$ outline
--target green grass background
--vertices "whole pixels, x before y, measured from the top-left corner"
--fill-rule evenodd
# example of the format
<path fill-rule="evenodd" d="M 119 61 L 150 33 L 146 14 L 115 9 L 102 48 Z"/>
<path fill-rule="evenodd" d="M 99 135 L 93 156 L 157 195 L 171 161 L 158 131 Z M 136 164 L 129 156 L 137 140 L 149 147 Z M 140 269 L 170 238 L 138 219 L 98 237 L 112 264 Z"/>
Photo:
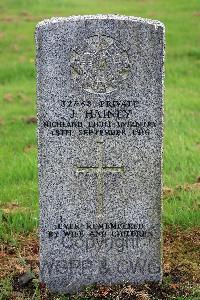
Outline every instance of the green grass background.
<path fill-rule="evenodd" d="M 172 189 L 170 195 L 164 197 L 164 223 L 178 225 L 185 227 L 197 226 L 200 219 L 198 205 L 200 194 L 198 189 L 193 187 L 200 173 L 200 46 L 200 4 L 199 0 L 105 0 L 0 0 L 0 137 L 0 238 L 9 239 L 16 233 L 27 232 L 37 228 L 38 216 L 37 156 L 36 137 L 36 124 L 26 123 L 25 118 L 36 115 L 35 53 L 34 32 L 36 23 L 42 19 L 54 16 L 64 16 L 84 14 L 111 13 L 145 17 L 162 21 L 166 27 L 166 33 L 165 122 L 164 155 L 164 185 Z M 192 186 L 188 189 L 184 189 L 187 184 Z M 8 211 L 4 211 L 7 206 Z"/>

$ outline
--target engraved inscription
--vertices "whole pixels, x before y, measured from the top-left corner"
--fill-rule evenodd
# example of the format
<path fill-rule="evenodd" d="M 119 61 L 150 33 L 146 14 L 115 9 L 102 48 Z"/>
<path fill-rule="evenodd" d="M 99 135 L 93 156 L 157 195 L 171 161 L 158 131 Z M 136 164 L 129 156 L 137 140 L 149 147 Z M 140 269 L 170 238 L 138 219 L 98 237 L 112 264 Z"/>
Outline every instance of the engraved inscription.
<path fill-rule="evenodd" d="M 109 93 L 117 89 L 122 82 L 128 77 L 130 66 L 127 52 L 119 42 L 110 37 L 102 35 L 95 35 L 85 40 L 82 44 L 71 51 L 71 76 L 74 82 L 80 86 L 85 90 L 91 93 Z"/>
<path fill-rule="evenodd" d="M 48 239 L 50 239 L 52 243 L 57 239 L 66 251 L 70 251 L 73 249 L 83 249 L 86 251 L 90 251 L 93 249 L 98 249 L 98 251 L 110 251 L 114 249 L 118 252 L 124 252 L 129 249 L 134 249 L 144 247 L 144 245 L 150 244 L 154 243 L 155 239 L 155 233 L 153 228 L 147 228 L 144 224 L 140 223 L 126 222 L 100 222 L 95 223 L 91 222 L 75 223 L 68 223 L 61 215 L 60 218 L 56 224 L 49 230 L 47 232 Z"/>

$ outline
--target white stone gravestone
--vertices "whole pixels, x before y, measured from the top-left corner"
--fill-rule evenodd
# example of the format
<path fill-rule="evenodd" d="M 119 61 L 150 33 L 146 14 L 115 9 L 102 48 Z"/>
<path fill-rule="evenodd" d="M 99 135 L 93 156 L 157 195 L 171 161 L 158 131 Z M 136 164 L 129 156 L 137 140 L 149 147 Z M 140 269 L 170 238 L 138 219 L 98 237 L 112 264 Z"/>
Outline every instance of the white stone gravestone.
<path fill-rule="evenodd" d="M 36 30 L 38 121 L 40 214 L 40 257 L 41 279 L 52 291 L 63 292 L 73 292 L 83 287 L 95 283 L 141 283 L 145 281 L 160 281 L 162 276 L 161 265 L 161 213 L 163 110 L 163 67 L 164 29 L 163 24 L 157 21 L 131 17 L 107 15 L 81 16 L 65 18 L 54 18 L 40 22 Z"/>

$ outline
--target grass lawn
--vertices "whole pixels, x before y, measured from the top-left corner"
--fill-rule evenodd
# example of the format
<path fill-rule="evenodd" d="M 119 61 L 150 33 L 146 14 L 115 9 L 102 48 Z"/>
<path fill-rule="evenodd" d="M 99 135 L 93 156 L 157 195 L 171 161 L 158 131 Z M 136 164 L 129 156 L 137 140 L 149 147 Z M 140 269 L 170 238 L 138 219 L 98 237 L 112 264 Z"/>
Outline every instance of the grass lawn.
<path fill-rule="evenodd" d="M 200 44 L 199 34 L 200 30 L 200 4 L 198 0 L 101 0 L 0 0 L 0 138 L 0 238 L 3 243 L 10 242 L 14 244 L 17 234 L 31 233 L 37 229 L 38 223 L 38 200 L 36 127 L 35 119 L 36 111 L 35 55 L 34 32 L 36 23 L 41 20 L 53 16 L 63 16 L 85 14 L 110 13 L 140 16 L 160 20 L 166 25 L 166 34 L 165 121 L 164 156 L 164 202 L 163 221 L 166 226 L 179 226 L 185 230 L 190 230 L 199 226 L 200 218 L 199 206 L 200 194 Z"/>

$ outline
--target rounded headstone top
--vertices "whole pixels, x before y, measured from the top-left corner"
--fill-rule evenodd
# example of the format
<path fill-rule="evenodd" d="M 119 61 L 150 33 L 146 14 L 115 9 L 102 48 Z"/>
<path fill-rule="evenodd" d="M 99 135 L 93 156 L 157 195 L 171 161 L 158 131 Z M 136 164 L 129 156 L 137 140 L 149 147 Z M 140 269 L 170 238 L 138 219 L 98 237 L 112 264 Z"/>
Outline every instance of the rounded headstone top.
<path fill-rule="evenodd" d="M 161 26 L 164 30 L 164 24 L 161 22 L 157 20 L 153 20 L 139 17 L 130 16 L 126 16 L 114 14 L 105 14 L 107 15 L 102 14 L 98 14 L 96 15 L 83 15 L 64 17 L 53 17 L 49 19 L 43 19 L 45 20 L 39 22 L 36 26 L 36 31 L 40 28 L 45 28 L 49 26 L 54 24 L 57 25 L 64 22 L 74 22 L 88 20 L 117 20 L 133 22 L 138 23 L 142 23 L 148 25 L 153 25 L 156 29 Z"/>

